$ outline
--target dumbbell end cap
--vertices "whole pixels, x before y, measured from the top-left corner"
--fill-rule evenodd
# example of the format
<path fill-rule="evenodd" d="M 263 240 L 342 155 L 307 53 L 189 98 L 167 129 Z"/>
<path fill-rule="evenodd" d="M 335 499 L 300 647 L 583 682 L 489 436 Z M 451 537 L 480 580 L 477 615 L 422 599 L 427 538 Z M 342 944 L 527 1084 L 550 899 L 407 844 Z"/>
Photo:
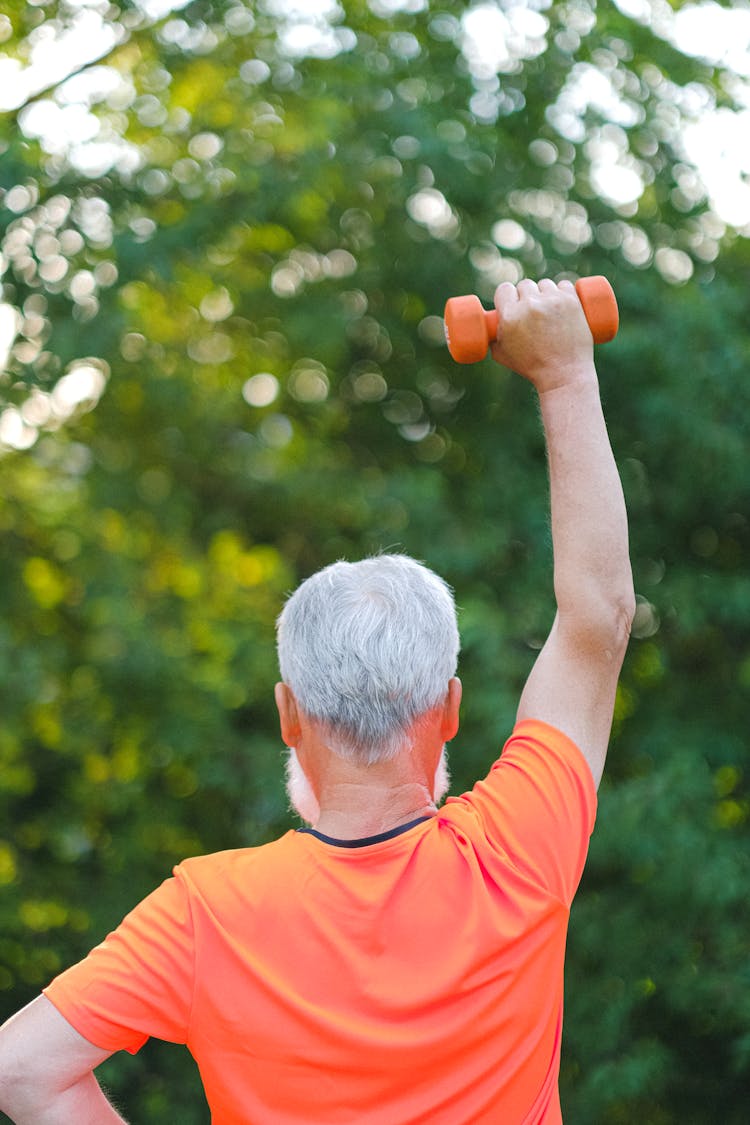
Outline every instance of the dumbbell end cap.
<path fill-rule="evenodd" d="M 446 341 L 451 355 L 456 362 L 466 364 L 481 361 L 486 355 L 489 343 L 486 325 L 485 312 L 478 297 L 470 295 L 460 297 L 450 298 L 446 303 L 444 314 L 444 322 Z"/>
<path fill-rule="evenodd" d="M 616 336 L 619 326 L 619 313 L 615 294 L 607 278 L 600 274 L 579 279 L 576 283 L 576 289 L 596 344 L 608 343 Z"/>

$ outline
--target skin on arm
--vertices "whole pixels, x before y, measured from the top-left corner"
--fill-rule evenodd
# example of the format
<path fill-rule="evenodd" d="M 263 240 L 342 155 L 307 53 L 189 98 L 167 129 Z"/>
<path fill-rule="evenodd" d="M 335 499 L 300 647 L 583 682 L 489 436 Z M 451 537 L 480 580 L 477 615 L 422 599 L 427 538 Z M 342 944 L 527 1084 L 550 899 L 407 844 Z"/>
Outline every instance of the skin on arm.
<path fill-rule="evenodd" d="M 585 754 L 597 787 L 602 775 L 611 728 L 617 683 L 629 637 L 635 604 L 628 550 L 627 517 L 622 489 L 603 416 L 593 355 L 593 340 L 572 282 L 543 281 L 501 285 L 495 293 L 501 328 L 492 349 L 494 359 L 529 379 L 538 392 L 548 454 L 556 610 L 555 621 L 522 692 L 517 718 L 543 720 L 569 736 Z"/>
<path fill-rule="evenodd" d="M 17 1125 L 126 1125 L 124 1120 L 109 1103 L 92 1071 L 113 1053 L 95 1046 L 79 1034 L 43 994 L 18 1012 L 0 1028 L 0 1109 Z"/>

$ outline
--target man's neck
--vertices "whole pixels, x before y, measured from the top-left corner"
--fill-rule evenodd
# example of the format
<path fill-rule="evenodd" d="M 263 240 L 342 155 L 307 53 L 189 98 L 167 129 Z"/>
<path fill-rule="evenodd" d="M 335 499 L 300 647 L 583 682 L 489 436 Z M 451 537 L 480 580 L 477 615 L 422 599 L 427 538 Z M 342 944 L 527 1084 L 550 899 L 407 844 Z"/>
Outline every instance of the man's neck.
<path fill-rule="evenodd" d="M 336 786 L 322 795 L 320 816 L 315 825 L 316 831 L 336 839 L 362 839 L 388 832 L 421 817 L 435 816 L 437 809 L 427 786 L 415 782 L 387 788 L 345 783 Z"/>

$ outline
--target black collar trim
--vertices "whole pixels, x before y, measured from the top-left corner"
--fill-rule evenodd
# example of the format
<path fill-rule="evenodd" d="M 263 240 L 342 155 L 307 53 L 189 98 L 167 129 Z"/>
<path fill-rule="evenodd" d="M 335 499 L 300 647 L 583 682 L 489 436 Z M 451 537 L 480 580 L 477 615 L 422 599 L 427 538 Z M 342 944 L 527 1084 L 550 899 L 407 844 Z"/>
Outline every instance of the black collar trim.
<path fill-rule="evenodd" d="M 358 848 L 380 843 L 398 836 L 425 821 L 434 819 L 430 816 L 423 816 L 383 833 L 369 837 L 354 839 L 338 839 L 325 835 L 310 827 L 297 828 L 298 832 L 312 835 L 327 844 L 345 848 Z"/>

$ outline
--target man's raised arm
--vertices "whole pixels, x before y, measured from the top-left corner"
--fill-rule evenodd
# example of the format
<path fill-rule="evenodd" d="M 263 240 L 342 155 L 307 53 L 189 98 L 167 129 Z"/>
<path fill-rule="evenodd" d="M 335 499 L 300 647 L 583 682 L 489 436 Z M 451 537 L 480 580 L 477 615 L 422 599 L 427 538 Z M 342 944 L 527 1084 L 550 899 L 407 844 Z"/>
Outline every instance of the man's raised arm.
<path fill-rule="evenodd" d="M 610 734 L 617 682 L 628 641 L 635 605 L 629 557 L 625 503 L 601 408 L 591 335 L 573 284 L 545 281 L 501 285 L 495 295 L 501 324 L 498 342 L 491 347 L 494 358 L 529 379 L 538 391 L 548 453 L 554 565 L 554 583 L 557 611 L 551 632 L 523 689 L 517 719 L 538 719 L 554 725 L 578 744 L 589 764 L 597 786 L 601 778 Z"/>

